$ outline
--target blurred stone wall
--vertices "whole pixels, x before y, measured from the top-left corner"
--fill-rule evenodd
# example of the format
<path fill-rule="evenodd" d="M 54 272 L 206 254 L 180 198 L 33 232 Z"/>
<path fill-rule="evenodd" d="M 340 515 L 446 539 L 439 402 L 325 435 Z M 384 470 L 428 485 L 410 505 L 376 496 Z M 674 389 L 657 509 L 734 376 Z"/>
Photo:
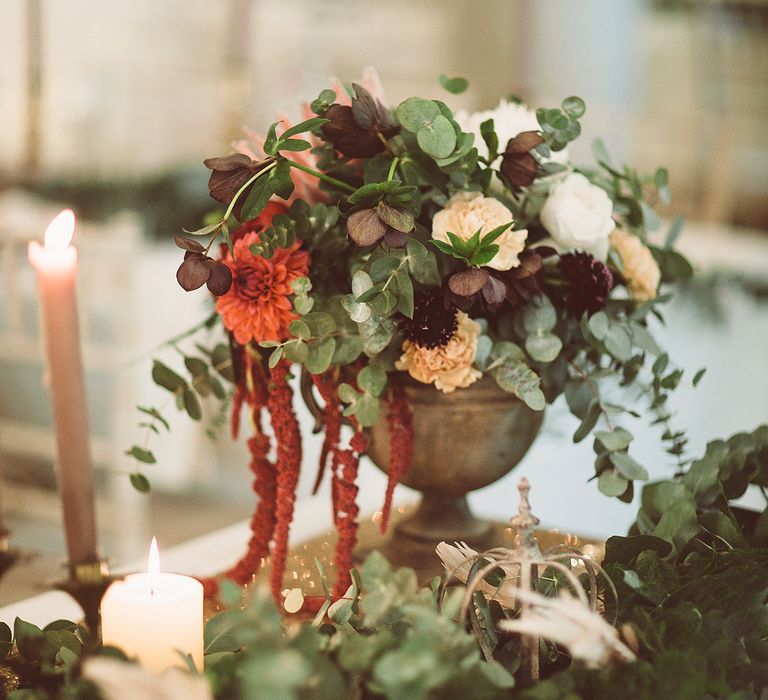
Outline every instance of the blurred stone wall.
<path fill-rule="evenodd" d="M 90 2 L 86 0 L 2 0 L 0 14 L 3 59 L 0 68 L 0 181 L 26 179 L 25 163 L 27 48 L 25 17 L 33 3 L 40 3 L 42 84 L 40 150 L 41 175 L 91 177 L 140 176 L 182 164 L 198 163 L 203 156 L 224 150 L 245 124 L 264 129 L 278 109 L 295 116 L 300 98 L 312 99 L 332 75 L 353 80 L 368 63 L 378 66 L 392 103 L 414 93 L 445 98 L 435 80 L 440 73 L 465 75 L 472 85 L 467 94 L 448 99 L 454 106 L 489 107 L 501 96 L 515 91 L 535 103 L 554 104 L 571 92 L 585 97 L 589 110 L 583 126 L 588 137 L 600 133 L 619 156 L 650 168 L 660 162 L 670 166 L 677 209 L 700 219 L 764 226 L 768 216 L 768 136 L 763 126 L 768 116 L 768 71 L 767 12 L 758 4 L 746 10 L 733 3 L 666 3 L 663 7 L 641 0 L 481 0 L 394 0 L 384 3 L 367 0 L 146 0 Z M 579 157 L 588 158 L 587 146 L 576 150 Z"/>

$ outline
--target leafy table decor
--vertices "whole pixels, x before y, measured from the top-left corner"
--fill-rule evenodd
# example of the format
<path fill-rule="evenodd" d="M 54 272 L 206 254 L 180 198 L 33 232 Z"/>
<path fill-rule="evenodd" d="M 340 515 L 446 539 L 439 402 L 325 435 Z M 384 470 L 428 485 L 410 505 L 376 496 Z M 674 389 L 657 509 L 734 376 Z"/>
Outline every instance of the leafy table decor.
<path fill-rule="evenodd" d="M 577 647 L 570 650 L 557 642 L 557 625 L 542 637 L 540 679 L 533 682 L 521 668 L 521 648 L 527 634 L 504 625 L 492 591 L 501 581 L 490 579 L 476 611 L 487 611 L 483 634 L 496 640 L 491 658 L 484 658 L 471 625 L 459 618 L 464 589 L 441 591 L 439 581 L 420 589 L 413 570 L 395 570 L 377 553 L 371 554 L 359 571 L 351 571 L 351 586 L 343 597 L 333 596 L 328 586 L 320 609 L 298 616 L 280 615 L 267 586 L 253 586 L 244 600 L 242 589 L 225 580 L 220 593 L 226 608 L 206 624 L 204 674 L 172 672 L 156 677 L 125 661 L 118 649 L 105 649 L 83 658 L 83 629 L 73 622 L 57 621 L 42 630 L 18 619 L 13 630 L 0 626 L 1 677 L 10 700 L 146 698 L 356 697 L 415 698 L 455 697 L 539 699 L 561 697 L 590 699 L 625 697 L 644 699 L 758 698 L 768 683 L 768 511 L 746 515 L 732 505 L 750 487 L 768 487 L 768 425 L 757 430 L 710 443 L 704 455 L 677 477 L 647 485 L 632 533 L 608 538 L 603 566 L 618 597 L 602 594 L 606 619 L 616 618 L 614 633 L 626 650 L 621 658 L 609 657 L 597 664 Z M 554 602 L 563 599 L 556 577 L 540 580 L 537 593 Z M 502 615 L 514 622 L 519 617 L 513 608 Z M 589 588 L 589 576 L 581 584 Z"/>

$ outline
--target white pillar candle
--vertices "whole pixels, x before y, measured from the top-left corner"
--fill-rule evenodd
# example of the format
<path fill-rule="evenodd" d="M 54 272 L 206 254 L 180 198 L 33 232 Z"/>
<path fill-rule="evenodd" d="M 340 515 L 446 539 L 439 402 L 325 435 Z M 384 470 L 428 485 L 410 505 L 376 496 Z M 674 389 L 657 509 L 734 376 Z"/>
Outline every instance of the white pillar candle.
<path fill-rule="evenodd" d="M 47 361 L 47 378 L 51 390 L 57 449 L 58 481 L 64 519 L 64 527 L 71 566 L 98 561 L 93 485 L 83 368 L 81 358 L 75 287 L 77 272 L 77 250 L 70 244 L 75 229 L 75 218 L 72 210 L 63 210 L 48 226 L 43 247 L 34 241 L 29 244 L 29 260 L 36 270 Z"/>
<path fill-rule="evenodd" d="M 156 540 L 153 538 L 150 550 L 148 573 L 128 575 L 124 580 L 113 583 L 104 596 L 101 607 L 103 644 L 120 648 L 130 657 L 136 657 L 143 667 L 159 673 L 171 666 L 185 667 L 183 656 L 191 655 L 197 669 L 203 670 L 203 586 L 199 581 L 187 576 L 160 572 Z"/>

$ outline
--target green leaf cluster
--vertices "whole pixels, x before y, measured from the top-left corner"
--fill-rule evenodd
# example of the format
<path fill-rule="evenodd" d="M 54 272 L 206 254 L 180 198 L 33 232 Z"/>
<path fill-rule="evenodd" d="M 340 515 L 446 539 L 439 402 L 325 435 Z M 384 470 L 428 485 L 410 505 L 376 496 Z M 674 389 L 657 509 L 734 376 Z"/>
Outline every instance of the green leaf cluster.
<path fill-rule="evenodd" d="M 314 117 L 297 124 L 285 130 L 278 136 L 276 133 L 277 126 L 282 122 L 276 122 L 271 125 L 268 131 L 263 147 L 265 153 L 269 156 L 275 156 L 282 151 L 299 152 L 307 150 L 311 148 L 311 144 L 305 140 L 295 138 L 297 135 L 308 132 L 318 133 L 321 126 L 327 123 L 330 120 L 320 117 Z"/>
<path fill-rule="evenodd" d="M 443 102 L 416 97 L 410 97 L 403 102 L 396 108 L 396 116 L 403 129 L 415 136 L 416 144 L 421 151 L 431 157 L 440 168 L 449 172 L 466 167 L 473 171 L 477 161 L 477 151 L 474 147 L 474 135 L 462 132 L 451 111 Z"/>
<path fill-rule="evenodd" d="M 263 341 L 260 346 L 266 348 L 274 348 L 269 358 L 269 367 L 274 367 L 284 357 L 291 362 L 303 365 L 311 374 L 320 374 L 326 371 L 333 360 L 336 350 L 336 335 L 337 327 L 335 319 L 330 313 L 322 311 L 310 311 L 289 324 L 289 330 L 293 337 L 281 343 L 274 341 Z"/>
<path fill-rule="evenodd" d="M 363 350 L 368 357 L 374 358 L 390 347 L 397 328 L 392 318 L 397 312 L 409 318 L 413 316 L 415 289 L 416 284 L 431 286 L 438 284 L 440 279 L 435 255 L 415 237 L 410 237 L 404 249 L 379 249 L 373 252 L 352 276 L 351 293 L 341 296 L 341 304 L 348 316 L 357 326 Z"/>
<path fill-rule="evenodd" d="M 578 138 L 581 133 L 580 119 L 586 111 L 585 103 L 580 97 L 571 96 L 562 101 L 561 108 L 540 109 L 536 110 L 536 116 L 542 131 L 545 141 L 553 151 L 559 151 L 566 147 L 568 143 Z"/>
<path fill-rule="evenodd" d="M 380 410 L 379 398 L 382 396 L 387 383 L 387 373 L 379 364 L 369 364 L 358 372 L 356 379 L 357 389 L 348 383 L 342 383 L 338 390 L 339 397 L 346 405 L 343 414 L 347 416 L 354 416 L 361 427 L 370 427 L 377 422 Z"/>
<path fill-rule="evenodd" d="M 677 552 L 683 552 L 703 546 L 717 550 L 728 549 L 743 546 L 747 540 L 764 546 L 768 544 L 768 516 L 764 513 L 752 523 L 741 523 L 730 505 L 731 501 L 742 496 L 750 484 L 765 489 L 768 485 L 768 426 L 762 426 L 752 433 L 739 433 L 724 441 L 720 440 L 709 443 L 703 457 L 693 462 L 679 480 L 651 483 L 643 489 L 641 506 L 633 530 L 642 534 L 648 534 L 668 540 Z"/>
<path fill-rule="evenodd" d="M 430 242 L 441 251 L 470 265 L 478 267 L 488 264 L 498 254 L 499 246 L 494 242 L 514 223 L 511 221 L 498 227 L 481 236 L 482 228 L 478 229 L 470 238 L 465 241 L 452 232 L 446 232 L 450 243 L 434 239 Z"/>
<path fill-rule="evenodd" d="M 159 359 L 153 360 L 152 377 L 155 384 L 169 392 L 178 409 L 185 412 L 191 419 L 198 421 L 202 419 L 202 411 L 201 398 L 213 397 L 220 401 L 227 401 L 229 394 L 223 382 L 234 383 L 234 374 L 230 350 L 227 345 L 221 343 L 210 349 L 197 343 L 196 348 L 199 354 L 195 355 L 182 353 L 184 366 L 189 378 L 184 377 Z M 157 462 L 154 452 L 148 447 L 149 439 L 154 435 L 160 435 L 161 429 L 170 432 L 170 424 L 159 408 L 148 406 L 136 406 L 142 417 L 137 426 L 145 431 L 144 445 L 134 444 L 124 453 L 135 460 L 138 465 L 151 465 Z M 139 471 L 134 471 L 129 475 L 132 485 L 139 491 L 145 493 L 150 490 L 150 483 L 147 477 Z"/>
<path fill-rule="evenodd" d="M 94 686 L 80 677 L 80 663 L 85 654 L 97 645 L 86 628 L 68 620 L 57 619 L 42 628 L 16 617 L 12 631 L 5 623 L 0 623 L 0 656 L 3 666 L 19 676 L 21 683 L 20 689 L 12 691 L 6 696 L 11 700 L 54 700 L 58 698 L 71 698 L 75 700 L 98 700 L 100 696 Z M 125 655 L 118 651 L 105 649 L 103 653 L 124 659 Z"/>
<path fill-rule="evenodd" d="M 392 208 L 400 210 L 414 207 L 418 194 L 418 189 L 414 186 L 405 184 L 399 180 L 393 179 L 381 182 L 371 182 L 363 185 L 348 196 L 347 200 L 348 204 L 355 208 L 371 208 L 383 203 Z M 412 230 L 412 226 L 407 230 Z"/>
<path fill-rule="evenodd" d="M 546 402 L 544 395 L 540 387 L 541 381 L 538 375 L 527 365 L 525 355 L 520 347 L 509 341 L 500 341 L 493 345 L 489 358 L 490 363 L 485 370 L 491 373 L 500 388 L 515 395 L 531 408 L 537 411 L 543 410 Z"/>
<path fill-rule="evenodd" d="M 278 248 L 289 248 L 298 240 L 306 242 L 311 249 L 321 245 L 323 241 L 328 239 L 330 233 L 334 231 L 339 219 L 338 208 L 320 203 L 310 206 L 302 200 L 298 200 L 292 204 L 287 214 L 278 214 L 273 217 L 270 226 L 260 233 L 258 241 L 249 247 L 250 252 L 254 255 L 270 259 Z"/>
<path fill-rule="evenodd" d="M 498 697 L 515 683 L 511 675 L 499 664 L 482 661 L 472 636 L 453 620 L 449 610 L 439 611 L 434 590 L 418 588 L 413 570 L 404 569 L 393 570 L 381 555 L 375 552 L 366 559 L 360 572 L 352 571 L 352 584 L 344 597 L 333 603 L 327 593 L 314 622 L 295 627 L 291 634 L 286 634 L 268 593 L 260 587 L 243 607 L 232 600 L 233 608 L 212 618 L 206 625 L 206 673 L 217 697 L 258 697 L 303 698 L 346 697 L 423 698 L 440 696 L 449 691 L 475 697 Z M 331 622 L 322 622 L 326 612 Z"/>

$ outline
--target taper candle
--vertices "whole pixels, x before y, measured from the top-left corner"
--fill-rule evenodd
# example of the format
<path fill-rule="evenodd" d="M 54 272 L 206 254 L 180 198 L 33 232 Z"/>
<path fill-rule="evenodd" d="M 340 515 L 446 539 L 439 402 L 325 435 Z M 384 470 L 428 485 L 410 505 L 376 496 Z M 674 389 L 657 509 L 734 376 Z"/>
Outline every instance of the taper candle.
<path fill-rule="evenodd" d="M 160 572 L 159 557 L 156 540 L 152 539 L 147 573 L 127 575 L 124 580 L 113 583 L 104 596 L 101 607 L 103 644 L 120 648 L 131 657 L 136 657 L 141 665 L 153 671 L 160 672 L 171 666 L 185 667 L 183 656 L 190 655 L 198 670 L 203 671 L 203 588 L 200 582 L 188 576 Z"/>
<path fill-rule="evenodd" d="M 76 299 L 77 251 L 71 244 L 75 226 L 75 214 L 69 209 L 61 212 L 48 226 L 43 247 L 34 241 L 29 244 L 28 254 L 30 262 L 36 270 L 42 314 L 42 328 L 47 360 L 47 377 L 51 392 L 57 451 L 57 473 L 70 566 L 98 561 L 93 481 L 84 377 L 81 355 Z"/>

